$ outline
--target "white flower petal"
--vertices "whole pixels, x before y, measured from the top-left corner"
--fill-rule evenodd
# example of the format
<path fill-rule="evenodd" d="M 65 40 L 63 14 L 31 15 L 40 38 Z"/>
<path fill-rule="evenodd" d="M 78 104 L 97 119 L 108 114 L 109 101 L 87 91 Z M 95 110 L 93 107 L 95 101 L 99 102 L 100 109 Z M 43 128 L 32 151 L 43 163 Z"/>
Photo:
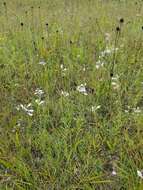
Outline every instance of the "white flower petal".
<path fill-rule="evenodd" d="M 86 88 L 86 84 L 82 84 L 78 86 L 77 87 L 77 91 L 85 95 L 88 95 Z"/>
<path fill-rule="evenodd" d="M 61 91 L 61 95 L 65 97 L 69 96 L 69 93 L 65 91 Z"/>
<path fill-rule="evenodd" d="M 137 169 L 137 174 L 142 180 L 143 178 L 143 172 L 142 172 L 138 170 Z"/>
<path fill-rule="evenodd" d="M 112 172 L 113 177 L 114 176 L 118 175 L 117 174 L 117 173 L 114 169 Z"/>
<path fill-rule="evenodd" d="M 45 104 L 44 103 L 45 101 L 37 99 L 34 101 L 39 105 Z"/>
<path fill-rule="evenodd" d="M 45 61 L 41 61 L 40 60 L 39 65 L 46 65 L 46 62 Z"/>

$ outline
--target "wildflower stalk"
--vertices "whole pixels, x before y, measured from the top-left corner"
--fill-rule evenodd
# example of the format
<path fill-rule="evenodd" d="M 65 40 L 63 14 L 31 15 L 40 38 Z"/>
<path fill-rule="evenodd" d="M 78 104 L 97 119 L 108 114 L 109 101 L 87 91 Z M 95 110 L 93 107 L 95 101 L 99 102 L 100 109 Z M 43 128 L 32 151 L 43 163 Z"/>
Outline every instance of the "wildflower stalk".
<path fill-rule="evenodd" d="M 123 21 L 120 20 L 120 24 L 119 27 L 116 27 L 116 32 L 114 44 L 113 58 L 112 59 L 110 73 L 109 89 L 108 93 L 109 101 L 109 116 L 113 115 L 112 114 L 113 109 L 114 105 L 113 106 L 112 91 L 111 89 L 112 85 L 112 78 L 114 75 L 114 68 L 117 61 L 117 54 L 116 49 L 118 45 L 119 39 L 120 38 L 121 26 Z"/>
<path fill-rule="evenodd" d="M 48 50 L 48 46 L 49 34 L 49 26 L 48 22 L 45 24 L 46 28 L 46 37 L 45 44 L 46 42 L 46 47 Z"/>
<path fill-rule="evenodd" d="M 8 23 L 8 17 L 7 4 L 6 2 L 3 3 L 5 11 L 6 23 Z"/>
<path fill-rule="evenodd" d="M 116 33 L 114 45 L 114 49 L 112 63 L 110 73 L 110 77 L 112 78 L 114 74 L 114 69 L 116 62 L 116 55 L 117 57 L 116 49 L 118 44 L 120 33 L 120 27 L 117 27 L 116 29 Z"/>
<path fill-rule="evenodd" d="M 110 73 L 110 77 L 112 78 L 114 74 L 114 67 L 116 63 L 116 59 L 117 55 L 116 50 L 119 40 L 122 26 L 123 22 L 124 24 L 124 20 L 122 17 L 119 21 L 119 25 L 120 26 L 116 27 L 116 34 L 115 38 L 114 47 L 113 57 Z"/>
<path fill-rule="evenodd" d="M 40 30 L 39 33 L 40 31 L 42 36 L 43 34 L 43 28 L 42 24 L 41 11 L 41 7 L 39 5 L 38 10 L 39 18 L 40 26 Z"/>
<path fill-rule="evenodd" d="M 32 5 L 31 10 L 32 23 L 32 29 L 34 30 L 34 7 Z M 35 31 L 33 31 L 33 32 L 34 32 Z"/>

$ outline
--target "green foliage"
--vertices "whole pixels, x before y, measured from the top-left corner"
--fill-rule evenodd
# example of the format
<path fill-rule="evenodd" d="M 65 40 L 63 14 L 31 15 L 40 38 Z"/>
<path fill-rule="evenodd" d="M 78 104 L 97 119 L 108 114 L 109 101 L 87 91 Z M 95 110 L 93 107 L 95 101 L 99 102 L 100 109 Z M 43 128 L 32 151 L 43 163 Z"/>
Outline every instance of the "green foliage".
<path fill-rule="evenodd" d="M 105 190 L 113 189 L 120 190 L 142 190 L 143 186 L 141 173 L 143 168 L 143 142 L 142 138 L 143 132 L 143 32 L 143 16 L 142 1 L 126 0 L 115 1 L 111 0 L 106 1 L 96 0 L 53 0 L 25 0 L 21 1 L 13 0 L 0 3 L 0 116 L 0 190 L 70 190 L 74 189 L 83 190 L 90 190 L 94 189 Z"/>

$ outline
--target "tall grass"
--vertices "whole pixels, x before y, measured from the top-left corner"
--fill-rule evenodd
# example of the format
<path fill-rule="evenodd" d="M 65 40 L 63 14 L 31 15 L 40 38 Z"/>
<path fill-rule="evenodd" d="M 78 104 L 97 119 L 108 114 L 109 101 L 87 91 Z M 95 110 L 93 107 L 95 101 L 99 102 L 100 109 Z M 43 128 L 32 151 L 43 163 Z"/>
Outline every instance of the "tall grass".
<path fill-rule="evenodd" d="M 142 1 L 118 1 L 110 0 L 106 1 L 82 0 L 46 0 L 22 0 L 0 1 L 0 126 L 0 190 L 69 190 L 73 189 L 82 190 L 98 189 L 103 190 L 113 189 L 120 190 L 143 190 L 142 178 L 143 158 L 143 142 L 142 138 L 143 132 L 143 31 L 143 14 Z"/>

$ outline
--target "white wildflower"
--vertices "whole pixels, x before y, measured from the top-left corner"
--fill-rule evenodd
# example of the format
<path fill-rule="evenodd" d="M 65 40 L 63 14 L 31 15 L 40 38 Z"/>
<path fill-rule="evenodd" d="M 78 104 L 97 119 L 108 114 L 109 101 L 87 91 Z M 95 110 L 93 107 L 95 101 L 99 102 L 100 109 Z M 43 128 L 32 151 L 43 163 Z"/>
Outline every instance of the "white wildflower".
<path fill-rule="evenodd" d="M 43 105 L 45 101 L 44 100 L 36 99 L 35 102 L 39 105 Z"/>
<path fill-rule="evenodd" d="M 108 47 L 103 51 L 101 52 L 100 57 L 101 58 L 102 57 L 106 57 L 104 56 L 109 55 L 114 52 L 118 50 L 118 48 L 108 48 Z"/>
<path fill-rule="evenodd" d="M 86 83 L 84 84 L 80 84 L 82 85 L 77 86 L 77 91 L 85 95 L 88 95 L 86 88 Z"/>
<path fill-rule="evenodd" d="M 40 97 L 44 94 L 44 91 L 42 89 L 38 88 L 36 89 L 34 94 Z"/>
<path fill-rule="evenodd" d="M 100 106 L 102 105 L 97 105 L 99 106 L 93 106 L 91 107 L 91 111 L 94 112 L 102 107 Z"/>
<path fill-rule="evenodd" d="M 112 77 L 112 81 L 118 81 L 119 77 L 117 74 L 115 77 Z"/>
<path fill-rule="evenodd" d="M 13 133 L 17 132 L 16 131 L 16 127 L 14 126 L 11 131 Z"/>
<path fill-rule="evenodd" d="M 116 89 L 114 90 L 119 89 L 119 84 L 116 82 L 112 81 L 112 83 L 111 83 L 113 87 L 113 89 Z"/>
<path fill-rule="evenodd" d="M 27 108 L 31 107 L 32 105 L 30 102 L 27 106 Z"/>
<path fill-rule="evenodd" d="M 21 126 L 22 120 L 19 119 L 17 122 L 16 126 L 20 127 Z"/>
<path fill-rule="evenodd" d="M 143 178 L 143 172 L 138 170 L 137 171 L 138 178 L 139 176 L 142 180 Z"/>
<path fill-rule="evenodd" d="M 43 90 L 39 88 L 38 88 L 36 89 L 34 94 L 37 96 L 39 96 L 37 97 L 39 98 L 34 101 L 39 105 L 43 105 L 45 101 L 40 99 L 43 99 L 43 95 L 45 94 Z"/>
<path fill-rule="evenodd" d="M 114 169 L 112 172 L 113 177 L 114 176 L 118 175 L 117 174 L 117 173 Z"/>
<path fill-rule="evenodd" d="M 40 60 L 39 65 L 44 65 L 42 66 L 46 65 L 46 62 L 45 61 L 41 61 Z"/>
<path fill-rule="evenodd" d="M 104 56 L 113 52 L 112 51 L 111 49 L 105 49 L 102 53 L 101 51 L 101 56 Z"/>
<path fill-rule="evenodd" d="M 29 112 L 27 112 L 28 115 L 32 117 L 33 115 L 33 113 Z"/>
<path fill-rule="evenodd" d="M 104 66 L 105 63 L 103 61 L 99 60 L 96 62 L 96 68 L 99 69 L 99 68 Z"/>
<path fill-rule="evenodd" d="M 62 63 L 60 66 L 61 69 L 64 69 L 64 65 Z"/>
<path fill-rule="evenodd" d="M 83 71 L 86 71 L 86 67 L 83 67 Z"/>
<path fill-rule="evenodd" d="M 106 63 L 104 59 L 106 55 L 109 55 L 118 50 L 118 48 L 108 48 L 108 46 L 105 50 L 100 53 L 99 58 L 99 59 L 96 63 L 96 67 L 98 70 L 101 66 L 102 68 Z"/>
<path fill-rule="evenodd" d="M 31 108 L 30 109 L 31 105 L 32 104 L 25 105 L 21 104 L 16 107 L 19 112 L 20 108 L 22 110 L 30 116 L 34 116 L 33 115 L 34 110 Z"/>
<path fill-rule="evenodd" d="M 61 95 L 65 97 L 69 96 L 69 93 L 65 91 L 61 91 Z"/>
<path fill-rule="evenodd" d="M 60 66 L 60 67 L 62 71 L 67 71 L 67 67 L 66 69 L 62 63 Z"/>
<path fill-rule="evenodd" d="M 138 106 L 137 108 L 133 108 L 133 112 L 136 113 L 141 113 L 141 110 Z"/>
<path fill-rule="evenodd" d="M 118 82 L 119 76 L 117 75 L 114 77 L 112 77 L 112 82 L 111 83 L 113 87 L 113 89 L 118 89 L 119 87 L 119 83 Z"/>

